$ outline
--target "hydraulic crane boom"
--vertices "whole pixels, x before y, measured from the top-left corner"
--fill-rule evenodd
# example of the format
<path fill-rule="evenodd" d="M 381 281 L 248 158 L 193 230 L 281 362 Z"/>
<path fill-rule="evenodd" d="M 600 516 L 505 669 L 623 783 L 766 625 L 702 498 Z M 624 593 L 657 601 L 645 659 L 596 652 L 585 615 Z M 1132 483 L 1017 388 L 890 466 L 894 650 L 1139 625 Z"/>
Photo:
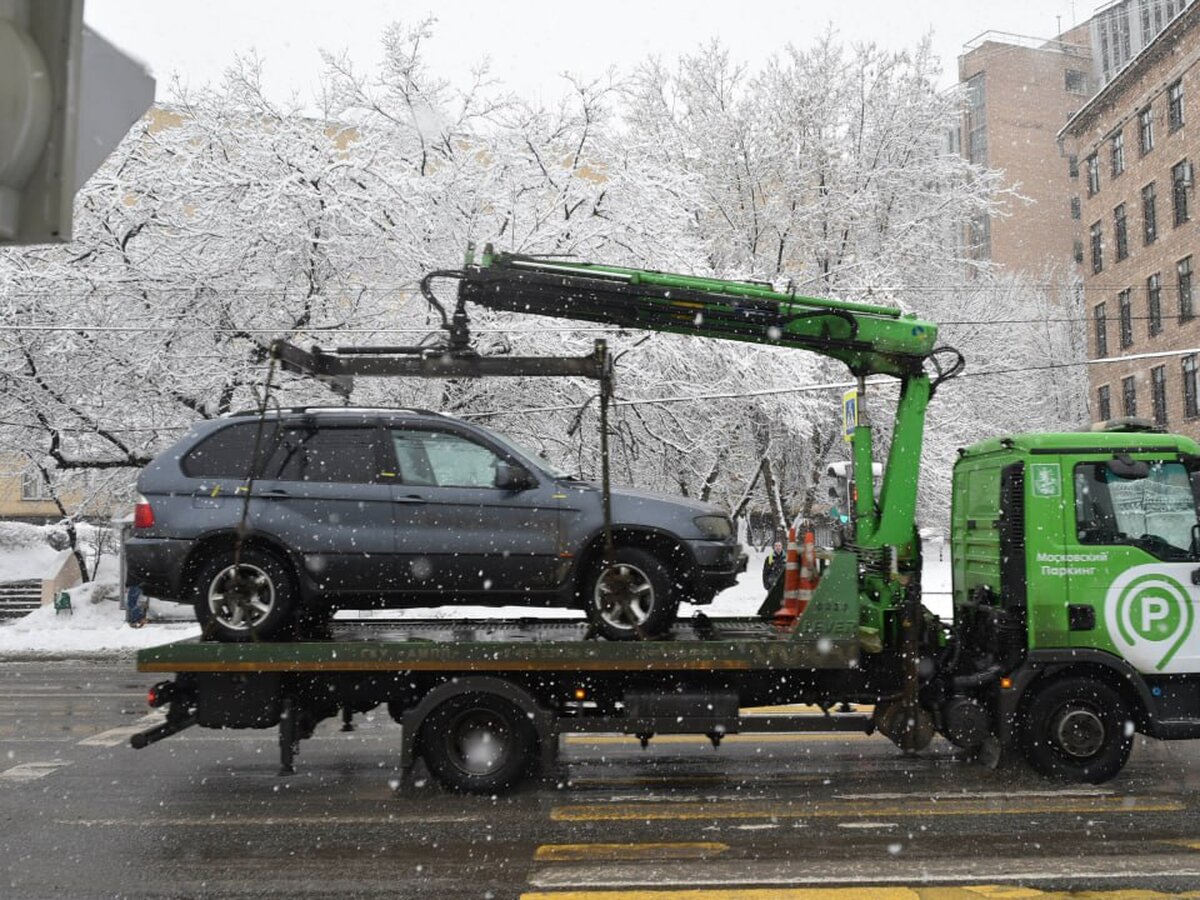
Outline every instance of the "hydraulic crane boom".
<path fill-rule="evenodd" d="M 767 285 L 573 262 L 535 259 L 485 251 L 480 264 L 467 263 L 458 297 L 490 308 L 621 325 L 627 327 L 803 348 L 843 361 L 855 375 L 884 374 L 902 378 L 922 373 L 922 362 L 933 353 L 938 326 L 887 306 L 807 297 L 778 292 Z"/>

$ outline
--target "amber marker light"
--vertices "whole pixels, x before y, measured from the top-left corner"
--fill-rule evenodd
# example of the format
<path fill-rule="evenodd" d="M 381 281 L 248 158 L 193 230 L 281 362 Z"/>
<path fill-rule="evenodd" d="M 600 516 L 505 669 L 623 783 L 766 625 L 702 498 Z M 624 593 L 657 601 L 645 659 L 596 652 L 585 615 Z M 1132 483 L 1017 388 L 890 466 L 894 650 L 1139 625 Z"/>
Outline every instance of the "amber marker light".
<path fill-rule="evenodd" d="M 1013 682 L 1011 678 L 1006 676 L 1001 678 L 999 683 L 1001 689 L 1006 690 L 1011 689 L 1013 685 Z"/>

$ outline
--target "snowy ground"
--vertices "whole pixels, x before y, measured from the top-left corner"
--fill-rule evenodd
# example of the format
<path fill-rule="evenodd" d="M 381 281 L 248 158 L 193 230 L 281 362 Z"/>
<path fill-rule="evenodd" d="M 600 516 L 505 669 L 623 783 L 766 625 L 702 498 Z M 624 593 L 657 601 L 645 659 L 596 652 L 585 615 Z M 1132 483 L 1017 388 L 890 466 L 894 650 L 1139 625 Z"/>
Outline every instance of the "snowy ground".
<path fill-rule="evenodd" d="M 57 655 L 108 654 L 142 648 L 199 635 L 189 606 L 151 600 L 148 624 L 140 628 L 129 627 L 115 598 L 115 561 L 107 561 L 101 568 L 99 582 L 71 589 L 73 614 L 58 613 L 48 606 L 17 620 L 0 624 L 0 659 L 18 655 Z M 742 616 L 755 614 L 762 601 L 761 572 L 764 552 L 751 549 L 749 566 L 736 586 L 722 593 L 709 607 L 683 606 L 680 614 L 684 618 L 701 609 L 710 616 Z M 579 613 L 555 609 L 456 607 L 368 612 L 349 611 L 338 614 L 341 619 L 384 617 L 437 618 L 572 617 Z M 946 619 L 950 613 L 950 576 L 949 553 L 938 544 L 927 544 L 924 582 L 926 607 Z M 47 546 L 46 560 L 29 553 L 0 553 L 0 580 L 11 580 L 39 570 L 35 564 L 49 562 L 57 553 Z"/>

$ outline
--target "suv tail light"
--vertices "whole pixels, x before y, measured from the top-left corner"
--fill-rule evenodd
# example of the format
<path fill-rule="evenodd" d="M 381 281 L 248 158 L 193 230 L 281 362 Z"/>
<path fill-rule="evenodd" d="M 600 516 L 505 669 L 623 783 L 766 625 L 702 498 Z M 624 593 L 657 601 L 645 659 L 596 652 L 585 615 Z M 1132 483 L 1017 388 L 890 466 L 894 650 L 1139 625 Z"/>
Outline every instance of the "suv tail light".
<path fill-rule="evenodd" d="M 135 529 L 143 529 L 153 527 L 155 523 L 154 512 L 149 502 L 143 496 L 138 496 L 134 508 L 134 518 L 133 525 Z"/>

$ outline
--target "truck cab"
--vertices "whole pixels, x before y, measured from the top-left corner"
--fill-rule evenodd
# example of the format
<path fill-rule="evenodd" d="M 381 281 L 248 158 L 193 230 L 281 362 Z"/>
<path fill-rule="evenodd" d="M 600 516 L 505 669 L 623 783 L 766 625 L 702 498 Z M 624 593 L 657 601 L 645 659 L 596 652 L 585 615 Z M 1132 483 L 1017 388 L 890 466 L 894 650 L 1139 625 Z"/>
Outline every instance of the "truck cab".
<path fill-rule="evenodd" d="M 1200 519 L 1197 514 L 1197 487 L 1200 482 L 1200 445 L 1185 437 L 1159 433 L 1146 423 L 1124 420 L 1077 433 L 1016 435 L 983 441 L 962 451 L 954 469 L 952 504 L 953 596 L 960 653 L 978 671 L 992 667 L 1003 673 L 995 708 L 1004 714 L 997 726 L 1001 733 L 1012 729 L 1044 744 L 1048 736 L 1029 724 L 1030 716 L 1045 714 L 1060 756 L 1070 763 L 1086 758 L 1105 716 L 1101 708 L 1117 706 L 1137 730 L 1158 737 L 1200 737 L 1200 630 L 1195 625 L 1200 604 Z M 1056 710 L 1044 710 L 1036 703 L 1044 688 L 1066 676 L 1103 685 L 1091 702 L 1079 699 Z M 1059 771 L 1058 759 L 1030 760 L 1038 767 Z M 1026 746 L 1026 755 L 1039 756 L 1037 747 Z"/>

